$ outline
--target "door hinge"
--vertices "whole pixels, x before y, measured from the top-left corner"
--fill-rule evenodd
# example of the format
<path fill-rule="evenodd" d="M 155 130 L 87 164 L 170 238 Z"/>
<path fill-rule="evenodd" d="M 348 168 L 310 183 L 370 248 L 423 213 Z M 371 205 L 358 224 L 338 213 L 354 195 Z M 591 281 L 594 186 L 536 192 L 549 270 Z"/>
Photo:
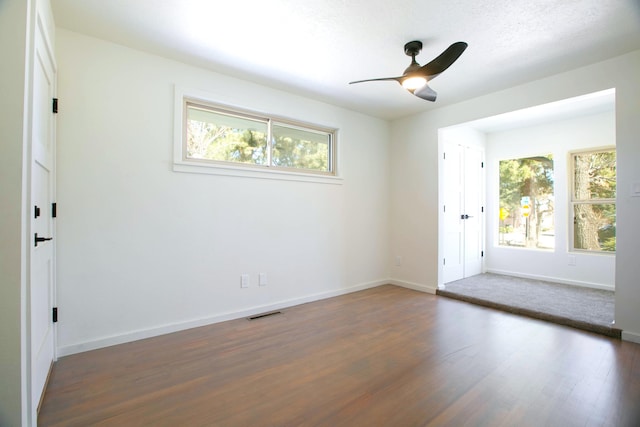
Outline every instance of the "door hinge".
<path fill-rule="evenodd" d="M 34 236 L 34 247 L 37 247 L 39 243 L 42 243 L 48 241 L 50 241 L 54 238 L 50 237 L 46 237 L 48 238 L 38 236 L 38 233 L 35 233 Z"/>
<path fill-rule="evenodd" d="M 481 207 L 481 211 L 483 214 L 484 210 L 484 207 Z"/>
<path fill-rule="evenodd" d="M 59 113 L 58 112 L 58 98 L 53 98 L 52 107 L 52 112 L 55 114 Z"/>
<path fill-rule="evenodd" d="M 443 153 L 443 160 L 446 160 L 446 153 Z"/>
<path fill-rule="evenodd" d="M 57 203 L 55 202 L 51 204 L 51 214 L 52 218 L 56 218 L 57 216 Z"/>
<path fill-rule="evenodd" d="M 446 212 L 446 205 L 443 205 L 443 212 L 447 213 Z"/>
<path fill-rule="evenodd" d="M 484 162 L 481 162 L 481 168 L 484 168 Z"/>
<path fill-rule="evenodd" d="M 53 323 L 57 323 L 58 321 L 58 309 L 57 307 L 53 307 L 52 310 L 52 319 Z"/>
<path fill-rule="evenodd" d="M 484 251 L 481 251 L 481 257 L 484 257 Z"/>
<path fill-rule="evenodd" d="M 41 214 L 41 212 L 40 208 L 36 205 L 34 209 L 34 218 L 38 218 Z"/>
<path fill-rule="evenodd" d="M 446 258 L 443 258 L 443 265 L 446 265 Z"/>

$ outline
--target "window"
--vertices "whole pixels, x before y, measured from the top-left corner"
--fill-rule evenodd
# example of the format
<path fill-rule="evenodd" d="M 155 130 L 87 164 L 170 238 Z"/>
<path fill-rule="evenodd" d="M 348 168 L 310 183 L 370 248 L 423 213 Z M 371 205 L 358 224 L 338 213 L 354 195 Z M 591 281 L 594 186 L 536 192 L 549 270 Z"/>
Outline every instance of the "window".
<path fill-rule="evenodd" d="M 243 167 L 335 176 L 336 130 L 277 118 L 264 116 L 244 111 L 232 109 L 185 98 L 183 105 L 183 131 L 182 162 Z"/>
<path fill-rule="evenodd" d="M 499 162 L 500 179 L 499 236 L 499 245 L 504 246 L 550 249 L 555 248 L 553 160 L 551 154 L 541 156 L 504 160 Z"/>
<path fill-rule="evenodd" d="M 243 116 L 219 112 L 196 104 L 186 103 L 186 148 L 185 159 L 200 160 L 222 161 L 260 165 L 267 165 L 267 121 L 247 115 Z"/>
<path fill-rule="evenodd" d="M 596 151 L 576 153 L 571 154 L 571 161 L 573 180 L 572 202 L 571 200 L 573 216 L 573 250 L 616 252 L 616 153 L 615 149 Z"/>

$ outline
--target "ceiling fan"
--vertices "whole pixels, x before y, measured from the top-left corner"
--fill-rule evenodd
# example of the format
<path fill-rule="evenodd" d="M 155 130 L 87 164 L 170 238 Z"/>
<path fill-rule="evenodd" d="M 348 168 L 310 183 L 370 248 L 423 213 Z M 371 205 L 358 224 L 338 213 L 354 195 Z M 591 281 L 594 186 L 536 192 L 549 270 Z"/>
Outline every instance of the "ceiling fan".
<path fill-rule="evenodd" d="M 412 41 L 405 44 L 404 49 L 406 55 L 411 56 L 412 60 L 410 65 L 405 70 L 402 76 L 370 79 L 349 82 L 349 84 L 359 83 L 373 81 L 388 81 L 395 80 L 411 93 L 418 97 L 432 102 L 436 100 L 437 94 L 434 90 L 429 87 L 427 83 L 444 71 L 457 60 L 467 47 L 467 43 L 463 42 L 458 42 L 454 43 L 446 49 L 437 57 L 422 67 L 414 58 L 421 52 L 423 44 L 419 41 Z"/>

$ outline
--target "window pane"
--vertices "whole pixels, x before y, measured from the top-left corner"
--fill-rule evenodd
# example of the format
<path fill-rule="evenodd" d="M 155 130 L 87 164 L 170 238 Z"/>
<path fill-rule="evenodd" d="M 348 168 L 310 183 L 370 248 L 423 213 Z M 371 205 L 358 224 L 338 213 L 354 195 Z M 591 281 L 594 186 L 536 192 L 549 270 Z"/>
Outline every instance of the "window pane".
<path fill-rule="evenodd" d="M 500 161 L 500 198 L 499 221 L 499 245 L 547 249 L 553 249 L 555 245 L 553 162 L 552 154 L 548 155 Z"/>
<path fill-rule="evenodd" d="M 267 122 L 249 118 L 216 112 L 191 105 L 187 105 L 187 138 L 186 157 L 190 159 L 202 159 L 246 163 L 260 165 L 267 165 Z"/>
<path fill-rule="evenodd" d="M 330 148 L 331 138 L 329 134 L 324 132 L 314 132 L 282 124 L 273 124 L 272 131 L 274 142 L 272 153 L 272 164 L 275 166 L 304 169 L 318 171 L 327 172 L 331 171 L 330 156 Z"/>
<path fill-rule="evenodd" d="M 612 199 L 616 197 L 616 151 L 607 151 L 605 152 L 598 152 L 574 154 L 574 182 L 575 190 L 574 194 L 575 200 L 608 199 Z"/>
<path fill-rule="evenodd" d="M 576 203 L 574 206 L 574 248 L 577 249 L 597 251 L 607 251 L 614 252 L 616 249 L 616 209 L 614 203 L 602 204 Z"/>

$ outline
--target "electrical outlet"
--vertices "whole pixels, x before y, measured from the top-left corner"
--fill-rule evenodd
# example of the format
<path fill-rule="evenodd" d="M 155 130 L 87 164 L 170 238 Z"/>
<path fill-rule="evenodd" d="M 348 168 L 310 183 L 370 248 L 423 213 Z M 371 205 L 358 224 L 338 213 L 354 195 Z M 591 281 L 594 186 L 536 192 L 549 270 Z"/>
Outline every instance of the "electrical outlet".
<path fill-rule="evenodd" d="M 248 288 L 249 286 L 249 275 L 247 274 L 242 274 L 241 277 L 241 288 Z"/>
<path fill-rule="evenodd" d="M 259 286 L 265 286 L 268 284 L 267 275 L 266 273 L 260 273 L 259 276 Z"/>

